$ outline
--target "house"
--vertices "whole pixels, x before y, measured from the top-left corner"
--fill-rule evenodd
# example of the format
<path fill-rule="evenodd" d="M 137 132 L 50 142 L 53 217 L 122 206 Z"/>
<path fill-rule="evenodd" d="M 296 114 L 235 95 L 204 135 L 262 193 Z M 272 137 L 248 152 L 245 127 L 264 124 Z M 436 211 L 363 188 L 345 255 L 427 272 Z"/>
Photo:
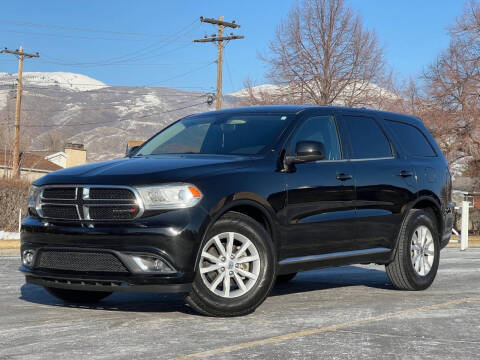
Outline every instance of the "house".
<path fill-rule="evenodd" d="M 86 151 L 84 148 L 83 144 L 66 143 L 64 151 L 46 155 L 45 152 L 29 152 L 21 153 L 20 160 L 21 177 L 32 182 L 50 172 L 73 166 L 81 165 L 86 163 Z M 11 177 L 13 156 L 11 151 L 0 153 L 0 177 Z"/>
<path fill-rule="evenodd" d="M 33 181 L 45 175 L 50 172 L 64 168 L 52 162 L 47 160 L 42 156 L 32 153 L 21 153 L 20 164 L 20 177 L 29 181 Z M 4 152 L 0 153 L 0 177 L 10 177 L 12 174 L 12 167 L 13 155 L 11 151 L 9 152 Z"/>
<path fill-rule="evenodd" d="M 67 143 L 64 151 L 58 152 L 45 156 L 45 159 L 58 165 L 64 168 L 85 164 L 86 162 L 86 151 L 84 148 L 83 144 Z"/>

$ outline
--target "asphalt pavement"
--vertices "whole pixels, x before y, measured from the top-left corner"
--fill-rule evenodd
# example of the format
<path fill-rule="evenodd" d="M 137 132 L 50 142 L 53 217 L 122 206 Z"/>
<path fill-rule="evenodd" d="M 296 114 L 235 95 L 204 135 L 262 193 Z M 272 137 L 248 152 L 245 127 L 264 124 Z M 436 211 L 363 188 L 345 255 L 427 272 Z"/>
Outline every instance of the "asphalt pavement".
<path fill-rule="evenodd" d="M 451 248 L 442 251 L 439 272 L 433 286 L 424 292 L 407 292 L 394 290 L 388 280 L 383 267 L 374 265 L 341 267 L 300 273 L 291 283 L 276 286 L 272 294 L 254 314 L 238 318 L 211 318 L 198 315 L 184 304 L 180 295 L 170 294 L 139 294 L 117 293 L 96 305 L 67 305 L 51 296 L 42 287 L 24 284 L 23 276 L 18 270 L 19 256 L 0 256 L 0 359 L 173 359 L 323 359 L 476 359 L 480 358 L 480 249 L 470 249 L 464 252 Z"/>

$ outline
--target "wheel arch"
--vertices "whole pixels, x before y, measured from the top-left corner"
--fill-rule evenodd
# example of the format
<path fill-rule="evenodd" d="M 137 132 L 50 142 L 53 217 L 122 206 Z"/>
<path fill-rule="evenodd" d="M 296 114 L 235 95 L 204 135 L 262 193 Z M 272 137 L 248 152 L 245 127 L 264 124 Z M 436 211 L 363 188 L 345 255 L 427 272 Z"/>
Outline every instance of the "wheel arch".
<path fill-rule="evenodd" d="M 434 197 L 425 195 L 419 197 L 412 202 L 407 206 L 405 208 L 403 212 L 404 214 L 402 224 L 402 226 L 407 216 L 409 211 L 413 209 L 418 209 L 423 210 L 433 215 L 436 221 L 438 235 L 439 237 L 439 241 L 441 240 L 443 225 L 443 220 L 441 206 L 438 200 Z M 397 243 L 398 241 L 398 235 L 397 237 Z"/>

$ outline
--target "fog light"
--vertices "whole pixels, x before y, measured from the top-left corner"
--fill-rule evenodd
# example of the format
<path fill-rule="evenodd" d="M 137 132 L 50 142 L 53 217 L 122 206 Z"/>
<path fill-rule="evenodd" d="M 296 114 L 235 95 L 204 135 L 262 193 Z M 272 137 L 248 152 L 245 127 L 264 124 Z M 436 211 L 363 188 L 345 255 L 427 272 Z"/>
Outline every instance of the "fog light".
<path fill-rule="evenodd" d="M 22 261 L 25 266 L 33 266 L 34 260 L 34 256 L 35 254 L 33 250 L 26 250 L 24 251 L 23 252 Z"/>
<path fill-rule="evenodd" d="M 131 256 L 134 261 L 142 271 L 147 272 L 171 273 L 174 273 L 175 271 L 170 265 L 161 259 L 156 257 L 144 256 Z"/>

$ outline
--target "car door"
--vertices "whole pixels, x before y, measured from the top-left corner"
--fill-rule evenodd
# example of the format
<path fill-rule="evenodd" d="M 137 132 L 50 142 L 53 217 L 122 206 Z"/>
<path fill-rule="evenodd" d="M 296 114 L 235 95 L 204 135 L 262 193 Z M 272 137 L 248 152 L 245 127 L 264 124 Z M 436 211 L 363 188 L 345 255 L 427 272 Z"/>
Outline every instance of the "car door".
<path fill-rule="evenodd" d="M 416 185 L 414 170 L 408 160 L 399 153 L 387 136 L 385 130 L 381 125 L 381 121 L 374 116 L 345 113 L 341 116 L 349 136 L 350 151 L 356 190 L 356 197 L 355 204 L 357 220 L 357 249 L 393 248 L 398 230 L 403 218 L 404 206 L 415 197 Z"/>
<path fill-rule="evenodd" d="M 293 155 L 296 144 L 300 141 L 318 141 L 324 144 L 326 156 L 324 160 L 296 165 L 286 174 L 287 192 L 287 201 L 286 212 L 287 216 L 286 243 L 282 248 L 281 257 L 298 257 L 350 250 L 354 244 L 355 234 L 354 229 L 355 207 L 354 209 L 355 192 L 351 164 L 345 157 L 338 123 L 334 113 L 326 111 L 313 114 L 306 116 L 291 136 L 287 146 L 287 154 Z"/>

